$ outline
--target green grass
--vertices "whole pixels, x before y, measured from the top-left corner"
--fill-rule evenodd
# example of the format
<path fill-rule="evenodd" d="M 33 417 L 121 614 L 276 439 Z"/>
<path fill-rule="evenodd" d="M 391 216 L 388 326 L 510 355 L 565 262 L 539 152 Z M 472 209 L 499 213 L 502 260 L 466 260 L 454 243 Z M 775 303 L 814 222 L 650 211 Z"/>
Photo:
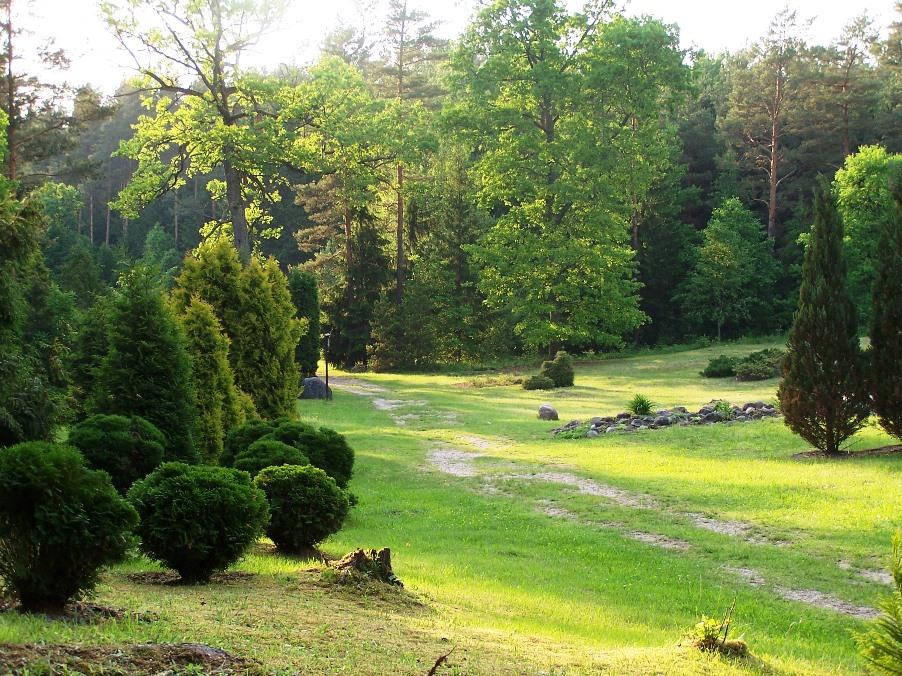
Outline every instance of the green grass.
<path fill-rule="evenodd" d="M 716 397 L 734 401 L 773 400 L 776 381 L 749 383 L 701 378 L 698 373 L 715 353 L 744 354 L 770 344 L 742 344 L 577 364 L 577 387 L 549 392 L 526 392 L 518 386 L 472 387 L 465 375 L 369 375 L 362 378 L 391 390 L 377 397 L 426 403 L 383 411 L 367 397 L 337 390 L 333 402 L 300 402 L 302 417 L 346 433 L 359 458 L 351 488 L 361 499 L 343 530 L 323 547 L 335 556 L 357 547 L 391 547 L 396 573 L 406 582 L 406 591 L 337 588 L 322 582 L 312 563 L 277 556 L 262 547 L 236 568 L 258 574 L 250 579 L 206 587 L 164 587 L 132 583 L 125 574 L 154 567 L 140 559 L 108 572 L 97 598 L 100 603 L 159 613 L 156 623 L 130 621 L 75 625 L 4 614 L 0 619 L 0 641 L 111 643 L 129 641 L 201 641 L 259 659 L 270 669 L 311 673 L 424 673 L 438 656 L 453 648 L 447 673 L 858 673 L 862 668 L 850 633 L 864 624 L 846 615 L 781 598 L 778 588 L 819 591 L 858 606 L 873 606 L 888 589 L 836 564 L 841 561 L 854 568 L 881 569 L 902 512 L 902 457 L 800 462 L 790 456 L 808 447 L 777 420 L 651 431 L 578 440 L 555 440 L 547 434 L 554 424 L 536 420 L 537 406 L 546 401 L 557 407 L 563 421 L 617 413 L 637 391 L 663 406 L 699 406 Z M 748 641 L 754 659 L 732 662 L 677 647 L 680 637 L 702 614 L 721 615 L 735 599 L 735 633 Z M 536 471 L 563 472 L 655 499 L 657 509 L 636 509 L 562 485 L 523 478 Z M 476 475 L 461 478 L 439 472 L 428 459 L 437 447 L 483 453 L 471 462 Z M 697 527 L 693 514 L 743 523 L 756 543 Z M 688 550 L 667 550 L 629 537 L 637 531 L 687 543 Z M 871 427 L 852 440 L 854 449 L 885 445 L 892 440 Z M 722 566 L 755 569 L 766 581 L 754 587 Z M 549 505 L 570 518 L 547 516 Z M 403 426 L 391 416 L 410 415 Z"/>

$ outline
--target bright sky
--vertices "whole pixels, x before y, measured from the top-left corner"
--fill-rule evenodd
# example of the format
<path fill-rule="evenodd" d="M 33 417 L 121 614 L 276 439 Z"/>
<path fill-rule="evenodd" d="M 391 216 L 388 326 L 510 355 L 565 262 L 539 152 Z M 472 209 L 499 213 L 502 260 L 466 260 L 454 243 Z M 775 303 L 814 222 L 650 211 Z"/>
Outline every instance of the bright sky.
<path fill-rule="evenodd" d="M 90 83 L 110 94 L 119 82 L 130 74 L 128 56 L 121 52 L 103 24 L 98 7 L 99 0 L 17 0 L 16 4 L 29 6 L 28 14 L 19 20 L 39 38 L 53 37 L 72 59 L 72 66 L 66 79 L 72 84 Z M 648 14 L 679 25 L 684 47 L 700 47 L 710 52 L 736 49 L 756 39 L 765 32 L 771 18 L 787 4 L 785 0 L 632 0 L 625 5 L 629 15 Z M 278 32 L 274 33 L 245 60 L 245 64 L 272 69 L 281 63 L 303 64 L 313 59 L 323 38 L 341 19 L 375 29 L 382 14 L 379 0 L 294 0 Z M 805 18 L 815 17 L 809 38 L 822 44 L 830 42 L 853 17 L 866 10 L 883 30 L 894 18 L 894 0 L 792 0 L 788 5 Z M 452 37 L 462 30 L 475 5 L 475 0 L 410 0 L 410 4 L 445 22 L 442 31 L 445 37 Z M 579 0 L 568 0 L 568 4 L 579 6 Z"/>

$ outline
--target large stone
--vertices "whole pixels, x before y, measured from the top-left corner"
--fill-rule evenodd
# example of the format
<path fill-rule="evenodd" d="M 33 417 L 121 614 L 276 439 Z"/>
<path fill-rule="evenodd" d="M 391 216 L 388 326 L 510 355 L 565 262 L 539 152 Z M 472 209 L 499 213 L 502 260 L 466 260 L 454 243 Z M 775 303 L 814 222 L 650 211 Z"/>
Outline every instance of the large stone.
<path fill-rule="evenodd" d="M 328 388 L 323 380 L 317 377 L 312 377 L 303 379 L 303 391 L 300 396 L 301 399 L 332 399 L 331 388 Z"/>
<path fill-rule="evenodd" d="M 667 426 L 671 425 L 673 421 L 670 416 L 664 415 L 660 415 L 654 419 L 654 424 L 658 426 Z"/>
<path fill-rule="evenodd" d="M 549 404 L 544 404 L 540 406 L 538 413 L 538 418 L 542 420 L 551 421 L 555 421 L 559 420 L 558 413 L 554 407 Z"/>

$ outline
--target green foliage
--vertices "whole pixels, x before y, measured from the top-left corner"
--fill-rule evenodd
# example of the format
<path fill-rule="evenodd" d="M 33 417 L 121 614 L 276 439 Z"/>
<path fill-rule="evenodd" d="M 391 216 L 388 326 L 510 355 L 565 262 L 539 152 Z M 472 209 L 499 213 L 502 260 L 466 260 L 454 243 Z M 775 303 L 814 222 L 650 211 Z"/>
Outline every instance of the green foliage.
<path fill-rule="evenodd" d="M 233 428 L 227 434 L 224 441 L 224 450 L 220 457 L 220 465 L 228 467 L 233 466 L 236 457 L 243 452 L 253 443 L 273 431 L 274 425 L 266 421 L 250 419 L 248 421 Z"/>
<path fill-rule="evenodd" d="M 868 415 L 868 406 L 864 394 L 862 359 L 857 331 L 857 313 L 845 287 L 846 272 L 842 247 L 843 229 L 830 188 L 822 184 L 815 196 L 815 221 L 805 257 L 798 309 L 790 332 L 783 369 L 783 380 L 777 392 L 786 424 L 815 447 L 829 454 L 838 453 L 843 442 L 860 428 Z"/>
<path fill-rule="evenodd" d="M 870 363 L 869 386 L 874 411 L 886 431 L 897 438 L 902 438 L 902 172 L 893 177 L 892 191 L 894 200 L 894 214 L 881 224 L 878 251 L 876 259 L 876 277 L 873 290 L 872 319 L 870 330 L 871 346 L 868 354 Z"/>
<path fill-rule="evenodd" d="M 237 561 L 263 532 L 268 520 L 268 513 L 265 496 L 251 481 L 248 473 L 226 468 L 188 465 L 175 462 L 164 464 L 145 478 L 135 483 L 127 496 L 137 510 L 141 520 L 138 530 L 142 552 L 179 572 L 183 581 L 190 583 L 205 583 L 214 572 L 223 570 Z"/>
<path fill-rule="evenodd" d="M 306 321 L 306 331 L 300 338 L 296 347 L 295 356 L 302 377 L 311 377 L 316 375 L 320 354 L 320 306 L 316 278 L 312 273 L 293 268 L 288 275 L 288 284 L 292 300 L 299 320 Z"/>
<path fill-rule="evenodd" d="M 80 454 L 70 447 L 40 442 L 29 442 L 0 450 L 0 579 L 5 590 L 14 592 L 26 611 L 60 611 L 67 601 L 93 589 L 101 567 L 123 560 L 130 543 L 129 533 L 137 524 L 137 515 L 130 505 L 117 494 L 105 473 L 87 469 Z"/>
<path fill-rule="evenodd" d="M 340 529 L 349 509 L 348 497 L 344 491 L 338 487 L 333 478 L 320 469 L 310 466 L 284 465 L 263 469 L 256 477 L 255 484 L 265 492 L 270 509 L 270 521 L 266 532 L 279 549 L 287 553 L 298 552 L 314 546 Z"/>
<path fill-rule="evenodd" d="M 253 258 L 242 272 L 238 289 L 240 313 L 236 323 L 236 335 L 231 338 L 235 378 L 241 389 L 251 396 L 259 414 L 266 419 L 292 414 L 298 393 L 299 374 L 295 356 L 295 349 L 303 329 L 300 321 L 296 319 L 296 309 L 292 303 L 287 281 L 274 259 L 270 258 L 265 263 Z"/>
<path fill-rule="evenodd" d="M 123 495 L 135 481 L 144 477 L 162 462 L 166 446 L 166 438 L 155 426 L 139 416 L 101 415 L 92 416 L 72 427 L 69 432 L 68 443 L 80 451 L 91 468 L 105 471 L 109 474 L 116 489 Z"/>
<path fill-rule="evenodd" d="M 431 300 L 425 296 L 425 289 L 417 284 L 408 284 L 401 305 L 397 304 L 393 291 L 389 291 L 375 304 L 368 364 L 375 371 L 393 371 L 419 369 L 424 369 L 434 364 L 436 347 L 432 324 L 422 319 L 431 315 Z"/>
<path fill-rule="evenodd" d="M 167 287 L 171 286 L 180 261 L 175 241 L 159 224 L 155 224 L 148 232 L 146 237 L 142 262 L 157 272 Z"/>
<path fill-rule="evenodd" d="M 876 276 L 877 262 L 884 252 L 880 247 L 881 232 L 893 221 L 895 208 L 889 185 L 889 177 L 902 168 L 902 155 L 891 155 L 881 146 L 865 146 L 846 158 L 843 167 L 836 172 L 834 187 L 838 209 L 845 228 L 844 248 L 848 269 L 848 285 L 849 293 L 865 326 L 871 322 L 872 291 Z"/>
<path fill-rule="evenodd" d="M 724 420 L 731 420 L 734 416 L 734 412 L 729 401 L 721 400 L 714 403 L 714 411 L 722 416 Z"/>
<path fill-rule="evenodd" d="M 729 618 L 719 620 L 703 615 L 686 636 L 686 638 L 693 647 L 705 652 L 719 652 L 726 655 L 735 656 L 745 656 L 749 649 L 743 640 L 727 640 L 730 624 Z"/>
<path fill-rule="evenodd" d="M 189 303 L 180 319 L 186 338 L 186 346 L 191 359 L 197 417 L 195 436 L 195 444 L 202 461 L 208 464 L 218 464 L 223 448 L 224 437 L 229 428 L 242 422 L 244 413 L 240 407 L 231 367 L 228 360 L 229 340 L 224 334 L 211 306 L 195 296 Z"/>
<path fill-rule="evenodd" d="M 304 454 L 312 465 L 323 470 L 336 481 L 339 487 L 346 488 L 353 472 L 354 453 L 343 436 L 331 429 L 324 427 L 315 428 L 304 423 L 291 421 L 284 421 L 277 425 L 273 432 L 262 439 L 274 439 L 293 446 Z"/>
<path fill-rule="evenodd" d="M 856 639 L 861 654 L 867 662 L 869 667 L 874 673 L 895 676 L 902 674 L 902 531 L 896 531 L 892 540 L 892 550 L 889 568 L 893 578 L 894 591 L 880 602 L 881 616 L 872 623 L 868 630 L 857 634 Z"/>
<path fill-rule="evenodd" d="M 649 398 L 637 392 L 633 397 L 626 405 L 626 410 L 633 415 L 641 416 L 650 415 L 653 411 L 656 404 Z"/>
<path fill-rule="evenodd" d="M 741 333 L 749 329 L 751 317 L 772 302 L 772 292 L 777 272 L 770 245 L 757 218 L 735 198 L 730 198 L 714 211 L 703 234 L 704 242 L 698 250 L 695 263 L 680 293 L 685 316 L 698 327 L 707 330 L 712 329 L 719 341 L 726 325 L 732 327 L 734 332 Z"/>
<path fill-rule="evenodd" d="M 773 348 L 754 352 L 738 362 L 735 367 L 736 379 L 740 381 L 756 381 L 779 377 L 782 371 L 782 366 L 786 353 L 782 350 Z"/>
<path fill-rule="evenodd" d="M 267 467 L 286 465 L 306 465 L 310 464 L 308 457 L 294 446 L 290 445 L 269 437 L 264 437 L 252 443 L 235 457 L 233 465 L 236 469 L 247 472 L 253 477 L 257 476 L 261 470 Z"/>
<path fill-rule="evenodd" d="M 555 382 L 550 378 L 543 375 L 534 375 L 524 379 L 522 382 L 522 386 L 524 390 L 551 390 L 555 388 Z"/>
<path fill-rule="evenodd" d="M 543 362 L 540 373 L 540 375 L 551 379 L 556 387 L 572 387 L 574 384 L 574 370 L 572 358 L 566 351 L 558 351 L 553 360 Z"/>
<path fill-rule="evenodd" d="M 90 400 L 95 412 L 141 416 L 163 431 L 167 441 L 166 460 L 196 461 L 197 455 L 194 442 L 196 416 L 195 393 L 184 333 L 166 301 L 154 275 L 144 267 L 137 267 L 122 278 L 108 315 L 109 348 L 100 365 Z"/>
<path fill-rule="evenodd" d="M 98 394 L 95 386 L 103 361 L 109 350 L 109 331 L 113 314 L 113 297 L 111 293 L 97 298 L 92 306 L 85 311 L 77 313 L 74 336 L 66 364 L 70 382 L 71 397 L 77 414 L 97 409 L 98 405 L 92 398 Z"/>
<path fill-rule="evenodd" d="M 709 378 L 717 378 L 732 377 L 736 375 L 735 369 L 740 360 L 736 358 L 724 355 L 720 355 L 710 359 L 708 364 L 700 375 Z"/>

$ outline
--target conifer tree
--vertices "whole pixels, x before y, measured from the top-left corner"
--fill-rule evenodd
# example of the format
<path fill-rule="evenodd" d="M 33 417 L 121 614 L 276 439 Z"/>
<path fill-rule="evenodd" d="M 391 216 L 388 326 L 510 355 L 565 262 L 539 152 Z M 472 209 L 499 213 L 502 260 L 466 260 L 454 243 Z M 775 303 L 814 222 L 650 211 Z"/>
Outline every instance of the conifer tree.
<path fill-rule="evenodd" d="M 237 319 L 236 334 L 232 339 L 232 350 L 236 380 L 241 388 L 251 396 L 260 416 L 269 419 L 292 414 L 298 392 L 299 374 L 295 358 L 295 349 L 304 327 L 296 317 L 296 311 L 292 303 L 287 281 L 274 258 L 264 262 L 254 259 L 242 270 L 238 292 L 240 313 Z"/>
<path fill-rule="evenodd" d="M 152 270 L 140 265 L 123 277 L 109 312 L 109 338 L 108 351 L 97 371 L 96 390 L 90 401 L 97 410 L 91 412 L 140 416 L 157 426 L 167 437 L 166 460 L 196 461 L 197 455 L 194 445 L 194 427 L 196 418 L 195 395 L 191 372 L 191 364 L 183 331 L 167 303 Z"/>
<path fill-rule="evenodd" d="M 843 226 L 837 210 L 834 196 L 825 180 L 821 182 L 814 199 L 814 223 L 804 260 L 799 302 L 789 337 L 781 384 L 778 393 L 786 423 L 792 430 L 826 454 L 838 454 L 842 443 L 861 427 L 868 414 L 863 385 L 862 360 L 857 329 L 857 313 L 846 288 L 846 269 L 843 254 Z"/>
<path fill-rule="evenodd" d="M 884 429 L 896 438 L 902 438 L 902 301 L 902 207 L 902 172 L 892 178 L 891 190 L 895 207 L 890 217 L 881 224 L 879 244 L 877 249 L 876 272 L 872 309 L 870 364 L 870 392 L 873 402 L 873 407 Z"/>
<path fill-rule="evenodd" d="M 233 424 L 240 424 L 242 413 L 238 404 L 238 396 L 232 371 L 228 361 L 229 341 L 224 334 L 211 306 L 195 296 L 190 302 L 181 320 L 187 340 L 187 347 L 192 360 L 192 370 L 195 386 L 197 411 L 196 446 L 202 461 L 208 464 L 217 464 L 223 449 L 224 436 Z"/>
<path fill-rule="evenodd" d="M 295 268 L 291 270 L 288 276 L 288 282 L 292 300 L 296 310 L 298 319 L 307 321 L 307 331 L 300 339 L 295 352 L 297 364 L 303 377 L 311 377 L 316 375 L 320 353 L 320 306 L 316 278 L 312 273 Z"/>

